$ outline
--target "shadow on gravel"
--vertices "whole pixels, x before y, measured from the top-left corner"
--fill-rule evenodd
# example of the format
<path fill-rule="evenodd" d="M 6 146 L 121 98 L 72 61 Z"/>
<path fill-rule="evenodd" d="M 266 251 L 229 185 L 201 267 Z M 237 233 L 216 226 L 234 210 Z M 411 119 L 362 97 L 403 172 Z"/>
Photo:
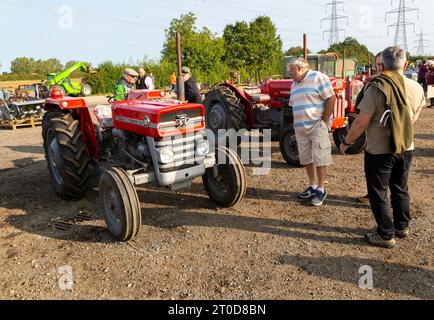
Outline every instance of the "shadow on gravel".
<path fill-rule="evenodd" d="M 246 197 L 254 199 L 259 199 L 277 201 L 285 201 L 298 202 L 306 206 L 311 206 L 309 201 L 304 201 L 297 199 L 297 192 L 284 192 L 276 190 L 272 190 L 256 188 L 248 188 L 246 195 Z M 369 204 L 365 204 L 361 203 L 355 198 L 349 197 L 345 197 L 329 194 L 325 201 L 323 206 L 331 206 L 344 207 L 366 209 L 370 209 Z"/>
<path fill-rule="evenodd" d="M 415 151 L 415 156 L 418 157 L 434 157 L 434 149 L 426 148 L 416 148 Z"/>
<path fill-rule="evenodd" d="M 191 226 L 213 228 L 223 228 L 247 231 L 257 233 L 265 233 L 278 236 L 316 241 L 360 246 L 365 244 L 360 240 L 362 236 L 368 230 L 351 228 L 327 226 L 283 220 L 271 219 L 228 214 L 219 214 L 209 210 L 215 210 L 215 205 L 205 196 L 173 193 L 157 188 L 138 189 L 139 196 L 142 204 L 142 213 L 143 225 L 153 226 L 158 228 L 171 229 L 186 226 Z M 58 214 L 55 208 L 65 211 L 62 207 L 62 201 L 54 195 L 44 205 L 53 207 L 41 212 L 36 209 L 29 210 L 22 206 L 25 215 L 18 215 L 8 216 L 4 221 L 19 230 L 29 233 L 51 238 L 91 243 L 109 243 L 114 241 L 105 227 L 85 224 L 79 222 L 74 224 L 65 230 L 56 230 L 55 225 L 57 220 L 53 220 Z M 96 191 L 90 191 L 86 198 L 88 202 L 98 202 L 98 196 Z M 95 209 L 90 220 L 103 220 L 98 213 L 99 209 Z M 162 206 L 161 208 L 147 207 L 146 204 L 152 204 Z M 193 189 L 199 188 L 199 185 L 193 185 Z M 67 219 L 71 214 L 62 218 Z"/>
<path fill-rule="evenodd" d="M 9 148 L 11 150 L 15 152 L 27 153 L 34 154 L 44 154 L 44 150 L 43 146 L 5 146 L 5 148 Z"/>
<path fill-rule="evenodd" d="M 415 139 L 430 140 L 434 140 L 434 134 L 416 134 L 414 135 Z"/>
<path fill-rule="evenodd" d="M 434 272 L 430 270 L 418 267 L 387 263 L 376 260 L 351 257 L 326 257 L 324 258 L 281 255 L 277 259 L 280 263 L 291 265 L 298 267 L 310 275 L 345 282 L 358 287 L 359 281 L 363 274 L 358 272 L 361 266 L 370 266 L 373 271 L 373 290 L 383 290 L 394 293 L 407 295 L 422 299 L 434 299 Z"/>

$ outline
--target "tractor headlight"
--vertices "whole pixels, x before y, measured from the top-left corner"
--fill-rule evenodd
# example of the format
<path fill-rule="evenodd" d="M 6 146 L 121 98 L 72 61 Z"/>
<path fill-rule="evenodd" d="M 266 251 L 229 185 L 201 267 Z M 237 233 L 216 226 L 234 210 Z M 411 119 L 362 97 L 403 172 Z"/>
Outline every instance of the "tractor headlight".
<path fill-rule="evenodd" d="M 172 163 L 174 160 L 174 152 L 172 148 L 173 147 L 164 147 L 160 149 L 159 150 L 159 162 L 163 164 L 165 164 Z"/>
<path fill-rule="evenodd" d="M 202 140 L 198 140 L 200 141 L 196 141 L 196 154 L 199 156 L 206 156 L 209 152 L 209 145 L 208 141 Z"/>

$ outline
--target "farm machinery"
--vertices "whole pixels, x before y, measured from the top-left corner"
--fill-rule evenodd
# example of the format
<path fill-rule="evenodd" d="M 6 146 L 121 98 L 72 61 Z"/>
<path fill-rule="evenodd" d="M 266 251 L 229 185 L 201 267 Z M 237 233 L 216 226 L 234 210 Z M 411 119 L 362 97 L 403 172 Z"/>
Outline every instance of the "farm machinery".
<path fill-rule="evenodd" d="M 92 92 L 92 89 L 90 85 L 83 82 L 74 82 L 69 78 L 72 73 L 78 70 L 80 70 L 85 73 L 90 73 L 90 67 L 86 63 L 82 62 L 78 62 L 60 73 L 51 73 L 47 74 L 47 79 L 45 84 L 47 89 L 51 92 L 53 90 L 60 90 L 64 95 L 77 96 L 90 96 Z"/>
<path fill-rule="evenodd" d="M 178 191 L 191 185 L 193 179 L 201 176 L 206 191 L 212 201 L 222 207 L 230 207 L 241 201 L 246 193 L 246 173 L 238 155 L 231 150 L 223 147 L 213 147 L 214 143 L 210 141 L 215 136 L 207 137 L 205 127 L 205 110 L 203 105 L 182 102 L 175 99 L 164 99 L 164 92 L 144 90 L 130 93 L 126 100 L 115 102 L 110 105 L 101 105 L 94 108 L 95 124 L 83 99 L 64 97 L 59 90 L 54 90 L 51 97 L 45 101 L 45 114 L 43 120 L 43 135 L 45 154 L 54 189 L 60 197 L 68 199 L 82 197 L 90 183 L 91 170 L 97 169 L 99 173 L 99 189 L 101 206 L 109 232 L 119 241 L 128 241 L 138 234 L 141 224 L 141 207 L 135 186 L 151 183 Z"/>
<path fill-rule="evenodd" d="M 5 122 L 25 121 L 32 118 L 37 119 L 41 118 L 43 114 L 43 108 L 47 95 L 49 94 L 45 87 L 41 84 L 33 84 L 31 85 L 21 85 L 13 92 L 2 89 L 0 91 L 0 121 Z"/>
<path fill-rule="evenodd" d="M 238 87 L 230 82 L 223 83 L 213 88 L 206 94 L 204 104 L 206 108 L 206 125 L 218 136 L 219 129 L 232 130 L 238 131 L 244 129 L 250 130 L 255 129 L 271 129 L 273 139 L 280 139 L 280 148 L 283 156 L 289 164 L 299 166 L 298 152 L 293 125 L 293 117 L 292 108 L 289 104 L 290 93 L 293 80 L 287 70 L 287 66 L 295 57 L 284 57 L 284 79 L 267 80 L 255 87 Z M 333 122 L 331 127 L 335 144 L 339 147 L 348 131 L 357 114 L 354 104 L 358 94 L 363 89 L 363 81 L 351 79 L 350 75 L 354 74 L 355 64 L 339 59 L 337 54 L 328 54 L 308 55 L 308 62 L 312 70 L 316 70 L 325 73 L 330 77 L 337 99 L 333 116 Z M 366 136 L 362 135 L 351 147 L 348 152 L 352 154 L 360 153 L 364 149 L 366 142 Z"/>

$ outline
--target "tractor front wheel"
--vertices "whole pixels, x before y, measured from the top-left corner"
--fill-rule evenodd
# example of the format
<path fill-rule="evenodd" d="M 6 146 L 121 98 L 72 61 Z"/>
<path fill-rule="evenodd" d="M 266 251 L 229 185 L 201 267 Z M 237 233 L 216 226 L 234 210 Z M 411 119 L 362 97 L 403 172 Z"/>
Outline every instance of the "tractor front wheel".
<path fill-rule="evenodd" d="M 339 149 L 350 129 L 354 121 L 357 117 L 358 115 L 355 113 L 351 113 L 349 114 L 348 115 L 348 125 L 344 128 L 338 129 L 333 131 L 333 137 L 335 144 L 337 147 Z M 349 154 L 358 154 L 360 153 L 365 149 L 367 141 L 367 136 L 365 131 L 348 149 L 346 153 Z"/>
<path fill-rule="evenodd" d="M 205 189 L 212 201 L 222 207 L 232 207 L 241 201 L 246 193 L 247 185 L 246 173 L 243 165 L 240 159 L 236 153 L 229 149 L 224 147 L 219 147 L 216 151 L 216 164 L 212 167 L 207 169 L 205 175 L 202 177 Z M 221 163 L 218 163 L 219 159 Z"/>
<path fill-rule="evenodd" d="M 100 178 L 99 185 L 100 203 L 109 232 L 119 241 L 123 242 L 128 241 L 136 237 L 140 230 L 141 226 L 141 208 L 138 196 L 134 187 L 125 171 L 119 168 L 112 168 L 103 172 Z"/>
<path fill-rule="evenodd" d="M 80 198 L 87 189 L 89 184 L 89 179 L 90 173 L 89 168 L 90 156 L 86 145 L 82 140 L 82 133 L 79 127 L 79 121 L 74 119 L 71 114 L 62 112 L 57 110 L 53 110 L 46 113 L 43 118 L 43 124 L 42 132 L 44 144 L 45 155 L 54 189 L 58 195 L 65 199 L 76 198 Z"/>
<path fill-rule="evenodd" d="M 92 89 L 90 85 L 86 84 L 82 84 L 81 92 L 83 97 L 86 97 L 91 95 L 92 93 Z"/>
<path fill-rule="evenodd" d="M 297 167 L 301 167 L 296 137 L 294 129 L 292 125 L 291 125 L 282 130 L 279 145 L 282 156 L 289 165 Z"/>

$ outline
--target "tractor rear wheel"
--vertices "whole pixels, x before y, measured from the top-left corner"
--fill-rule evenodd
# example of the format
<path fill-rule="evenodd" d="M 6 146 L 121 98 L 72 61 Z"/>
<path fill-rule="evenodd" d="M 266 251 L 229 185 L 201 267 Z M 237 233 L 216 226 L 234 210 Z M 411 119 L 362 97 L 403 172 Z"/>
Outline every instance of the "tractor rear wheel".
<path fill-rule="evenodd" d="M 141 226 L 141 208 L 138 196 L 135 188 L 125 171 L 119 168 L 112 168 L 103 172 L 100 178 L 99 187 L 100 199 L 100 203 L 109 232 L 119 241 L 123 242 L 128 241 L 136 237 L 140 230 Z"/>
<path fill-rule="evenodd" d="M 349 114 L 348 115 L 348 125 L 344 128 L 338 129 L 333 131 L 333 137 L 335 144 L 337 147 L 339 149 L 350 129 L 354 121 L 357 117 L 358 115 L 355 113 L 351 113 Z M 348 149 L 346 153 L 349 154 L 359 154 L 365 149 L 367 141 L 367 136 L 365 131 Z"/>
<path fill-rule="evenodd" d="M 224 129 L 226 130 L 233 129 L 237 131 L 246 127 L 246 117 L 242 103 L 235 93 L 226 87 L 220 86 L 209 91 L 206 95 L 204 102 L 206 110 L 206 126 L 210 129 L 217 135 L 219 129 Z"/>
<path fill-rule="evenodd" d="M 82 84 L 81 90 L 82 96 L 86 97 L 91 95 L 92 93 L 92 89 L 90 85 L 86 84 Z"/>
<path fill-rule="evenodd" d="M 299 167 L 303 167 L 300 163 L 299 155 L 296 137 L 295 135 L 295 131 L 292 125 L 291 125 L 282 130 L 279 144 L 280 150 L 283 157 L 288 164 L 292 166 Z"/>
<path fill-rule="evenodd" d="M 82 133 L 79 127 L 79 121 L 74 119 L 71 114 L 62 112 L 57 110 L 47 112 L 44 116 L 42 132 L 44 143 L 45 155 L 53 186 L 57 194 L 65 199 L 80 198 L 87 189 L 89 185 L 89 178 L 90 174 L 89 167 L 90 157 L 87 147 L 81 139 Z"/>
<path fill-rule="evenodd" d="M 246 173 L 243 165 L 237 154 L 228 148 L 220 147 L 216 151 L 216 164 L 212 167 L 207 169 L 205 175 L 202 177 L 205 189 L 211 200 L 222 207 L 232 207 L 241 201 L 246 193 L 247 183 Z M 225 159 L 225 163 L 219 164 L 218 162 L 219 158 L 221 161 Z"/>

